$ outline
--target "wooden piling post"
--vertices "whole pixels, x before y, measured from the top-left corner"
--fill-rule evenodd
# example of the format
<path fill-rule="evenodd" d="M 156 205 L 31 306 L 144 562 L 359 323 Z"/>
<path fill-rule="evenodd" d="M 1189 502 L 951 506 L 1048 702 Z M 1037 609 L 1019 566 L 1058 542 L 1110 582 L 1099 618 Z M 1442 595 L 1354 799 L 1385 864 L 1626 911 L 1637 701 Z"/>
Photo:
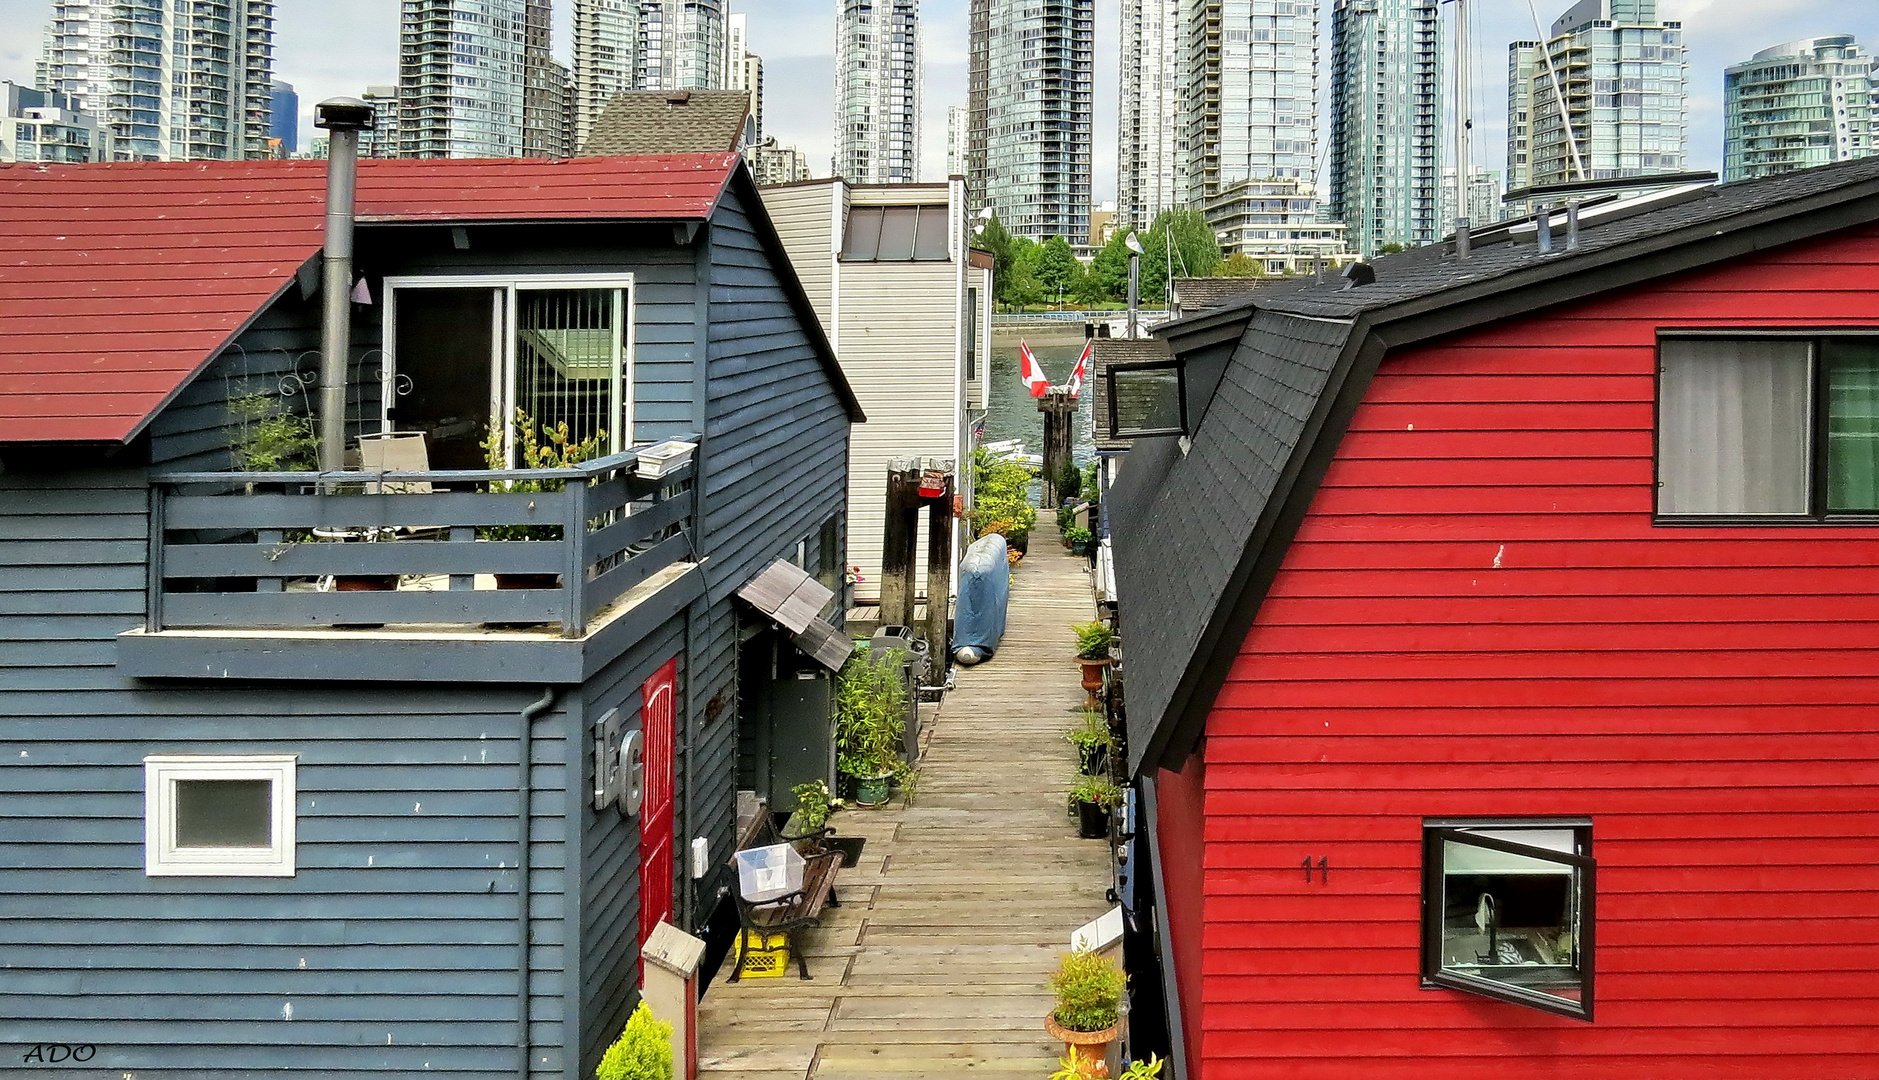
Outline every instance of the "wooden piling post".
<path fill-rule="evenodd" d="M 1038 408 L 1043 417 L 1042 483 L 1040 504 L 1042 508 L 1051 509 L 1060 505 L 1057 488 L 1058 480 L 1066 466 L 1072 462 L 1072 432 L 1077 399 L 1065 392 L 1053 390 L 1038 399 Z"/>
<path fill-rule="evenodd" d="M 913 626 L 914 604 L 915 542 L 917 533 L 920 502 L 917 490 L 918 478 L 917 463 L 913 466 L 896 459 L 888 467 L 880 592 L 880 617 L 882 625 Z"/>
<path fill-rule="evenodd" d="M 953 538 L 953 496 L 957 475 L 950 473 L 945 476 L 942 495 L 926 497 L 928 513 L 927 580 L 926 584 L 927 612 L 925 636 L 931 648 L 927 679 L 929 686 L 944 683 L 947 656 Z"/>

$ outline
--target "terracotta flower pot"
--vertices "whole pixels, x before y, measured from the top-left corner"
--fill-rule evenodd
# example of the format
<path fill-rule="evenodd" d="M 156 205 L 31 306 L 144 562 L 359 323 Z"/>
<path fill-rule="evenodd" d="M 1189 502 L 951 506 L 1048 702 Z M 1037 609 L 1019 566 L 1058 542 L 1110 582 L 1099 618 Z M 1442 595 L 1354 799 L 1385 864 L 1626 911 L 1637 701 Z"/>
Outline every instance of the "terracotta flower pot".
<path fill-rule="evenodd" d="M 1105 1080 L 1109 1075 L 1107 1060 L 1108 1047 L 1118 1036 L 1119 1024 L 1094 1032 L 1077 1032 L 1061 1027 L 1051 1015 L 1046 1017 L 1044 1026 L 1049 1035 L 1064 1042 L 1067 1056 L 1074 1054 L 1085 1063 L 1086 1074 L 1096 1080 Z"/>
<path fill-rule="evenodd" d="M 1077 662 L 1082 666 L 1082 687 L 1087 693 L 1086 706 L 1094 707 L 1099 704 L 1097 694 L 1103 687 L 1104 670 L 1109 666 L 1110 660 L 1087 660 L 1079 658 Z"/>

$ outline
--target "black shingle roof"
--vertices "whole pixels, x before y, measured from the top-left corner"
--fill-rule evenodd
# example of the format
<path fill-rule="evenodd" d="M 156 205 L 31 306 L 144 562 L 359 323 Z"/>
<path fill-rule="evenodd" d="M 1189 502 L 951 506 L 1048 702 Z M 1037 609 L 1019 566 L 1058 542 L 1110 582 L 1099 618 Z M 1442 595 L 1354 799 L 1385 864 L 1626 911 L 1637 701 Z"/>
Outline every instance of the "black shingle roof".
<path fill-rule="evenodd" d="M 1114 437 L 1109 426 L 1107 369 L 1112 365 L 1145 362 L 1166 362 L 1173 359 L 1168 344 L 1158 339 L 1120 339 L 1098 338 L 1094 341 L 1090 378 L 1092 392 L 1093 444 L 1097 450 L 1125 451 L 1131 449 L 1132 439 Z"/>
<path fill-rule="evenodd" d="M 1563 214 L 1556 216 L 1554 252 L 1539 253 L 1533 230 L 1478 247 L 1466 261 L 1441 244 L 1378 259 L 1374 284 L 1345 289 L 1341 278 L 1269 284 L 1250 300 L 1157 328 L 1183 358 L 1205 347 L 1201 334 L 1219 328 L 1223 312 L 1252 310 L 1220 383 L 1193 424 L 1190 448 L 1181 455 L 1171 439 L 1137 439 L 1120 472 L 1110 508 L 1127 662 L 1131 769 L 1180 762 L 1199 739 L 1206 715 L 1356 405 L 1386 350 L 1879 219 L 1879 157 L 1711 188 L 1644 212 L 1585 221 L 1578 250 L 1565 252 Z"/>

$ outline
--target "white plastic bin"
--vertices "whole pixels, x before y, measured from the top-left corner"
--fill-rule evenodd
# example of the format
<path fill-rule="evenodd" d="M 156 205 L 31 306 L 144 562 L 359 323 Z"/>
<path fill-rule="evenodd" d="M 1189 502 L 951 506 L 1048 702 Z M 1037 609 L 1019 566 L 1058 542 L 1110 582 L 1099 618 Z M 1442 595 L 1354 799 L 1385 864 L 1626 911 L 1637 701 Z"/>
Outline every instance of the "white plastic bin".
<path fill-rule="evenodd" d="M 759 848 L 740 850 L 735 855 L 739 877 L 740 894 L 747 902 L 760 903 L 770 901 L 800 890 L 803 885 L 805 863 L 801 855 L 789 844 L 778 844 Z"/>
<path fill-rule="evenodd" d="M 635 450 L 638 476 L 650 478 L 659 478 L 677 470 L 690 460 L 697 444 L 681 441 L 671 440 Z"/>

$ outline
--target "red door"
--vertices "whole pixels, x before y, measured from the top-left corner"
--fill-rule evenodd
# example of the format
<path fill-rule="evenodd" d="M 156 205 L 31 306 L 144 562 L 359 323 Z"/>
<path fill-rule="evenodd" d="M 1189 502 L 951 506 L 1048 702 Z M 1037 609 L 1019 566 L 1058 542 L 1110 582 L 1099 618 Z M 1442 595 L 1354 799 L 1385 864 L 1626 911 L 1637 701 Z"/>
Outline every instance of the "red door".
<path fill-rule="evenodd" d="M 640 940 L 642 947 L 658 924 L 672 915 L 674 871 L 674 755 L 676 659 L 667 661 L 642 687 L 642 717 L 644 748 L 644 794 L 641 813 Z"/>

